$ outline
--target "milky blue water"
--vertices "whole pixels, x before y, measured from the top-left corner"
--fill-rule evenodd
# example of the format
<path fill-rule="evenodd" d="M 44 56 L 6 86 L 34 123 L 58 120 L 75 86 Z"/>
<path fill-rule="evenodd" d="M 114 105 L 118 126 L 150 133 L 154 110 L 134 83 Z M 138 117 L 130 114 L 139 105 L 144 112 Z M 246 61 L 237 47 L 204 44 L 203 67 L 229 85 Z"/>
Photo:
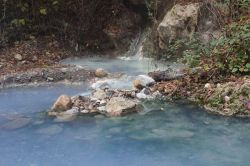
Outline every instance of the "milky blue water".
<path fill-rule="evenodd" d="M 67 94 L 72 95 L 81 92 L 86 92 L 86 87 L 82 86 L 68 87 L 70 86 L 61 86 L 14 89 L 4 90 L 0 91 L 0 166 L 118 166 L 217 166 L 244 166 L 249 165 L 250 149 L 250 120 L 244 119 L 225 118 L 208 114 L 192 105 L 157 102 L 151 102 L 145 103 L 145 111 L 139 114 L 133 114 L 125 117 L 115 118 L 107 118 L 99 116 L 83 116 L 72 122 L 62 123 L 57 123 L 51 118 L 46 117 L 43 112 L 50 107 L 54 100 L 61 94 Z"/>
<path fill-rule="evenodd" d="M 128 75 L 133 76 L 141 74 L 145 74 L 152 71 L 159 70 L 165 70 L 169 68 L 176 69 L 182 68 L 185 65 L 171 62 L 160 62 L 147 58 L 138 59 L 138 57 L 121 57 L 113 58 L 97 57 L 93 56 L 95 57 L 80 57 L 82 58 L 75 57 L 66 59 L 62 61 L 62 63 L 67 64 L 71 64 L 79 66 L 90 69 L 102 68 L 111 73 L 124 73 Z"/>

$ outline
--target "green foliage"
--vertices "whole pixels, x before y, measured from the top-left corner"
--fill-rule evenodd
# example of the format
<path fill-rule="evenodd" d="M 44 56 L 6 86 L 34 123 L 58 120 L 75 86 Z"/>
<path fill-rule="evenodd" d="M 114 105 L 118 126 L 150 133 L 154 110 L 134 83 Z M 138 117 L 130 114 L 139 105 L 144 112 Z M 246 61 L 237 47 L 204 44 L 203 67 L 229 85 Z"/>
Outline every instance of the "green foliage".
<path fill-rule="evenodd" d="M 43 35 L 52 35 L 57 37 L 61 41 L 65 42 L 73 48 L 76 44 L 83 48 L 87 45 L 88 48 L 94 48 L 102 42 L 107 41 L 107 37 L 103 31 L 103 30 L 115 16 L 111 13 L 114 11 L 123 12 L 119 1 L 115 0 L 74 0 L 4 0 L 0 0 L 0 47 L 5 46 L 19 40 L 28 39 L 30 35 L 37 37 Z"/>
<path fill-rule="evenodd" d="M 209 44 L 205 44 L 201 42 L 200 41 L 196 35 L 192 38 L 193 39 L 187 40 L 184 44 L 186 49 L 187 50 L 183 51 L 183 58 L 184 62 L 191 67 L 195 67 L 199 65 L 200 61 L 200 59 L 202 56 L 203 55 L 208 55 L 210 49 Z"/>
<path fill-rule="evenodd" d="M 235 23 L 229 25 L 224 28 L 224 36 L 209 43 L 205 44 L 199 40 L 198 35 L 194 35 L 194 37 L 190 39 L 186 39 L 178 40 L 171 44 L 170 45 L 168 51 L 166 52 L 167 58 L 174 56 L 180 52 L 181 56 L 181 61 L 185 63 L 190 67 L 202 66 L 206 72 L 211 69 L 220 69 L 218 70 L 225 73 L 240 74 L 250 74 L 250 22 L 239 22 Z"/>
<path fill-rule="evenodd" d="M 217 66 L 222 70 L 226 72 L 237 73 L 242 74 L 246 74 L 250 73 L 250 41 L 250 25 L 249 23 L 247 24 L 232 24 L 228 27 L 226 27 L 226 36 L 221 38 L 213 43 L 214 48 L 212 54 L 216 59 L 217 61 Z"/>
<path fill-rule="evenodd" d="M 185 63 L 189 66 L 191 67 L 195 67 L 199 65 L 200 64 L 200 60 L 203 55 L 208 55 L 210 50 L 210 46 L 211 45 L 202 43 L 199 39 L 198 34 L 194 34 L 194 36 L 190 39 L 180 39 L 175 41 L 170 44 L 167 51 L 163 54 L 162 58 L 166 60 L 176 56 L 181 58 L 180 60 Z"/>

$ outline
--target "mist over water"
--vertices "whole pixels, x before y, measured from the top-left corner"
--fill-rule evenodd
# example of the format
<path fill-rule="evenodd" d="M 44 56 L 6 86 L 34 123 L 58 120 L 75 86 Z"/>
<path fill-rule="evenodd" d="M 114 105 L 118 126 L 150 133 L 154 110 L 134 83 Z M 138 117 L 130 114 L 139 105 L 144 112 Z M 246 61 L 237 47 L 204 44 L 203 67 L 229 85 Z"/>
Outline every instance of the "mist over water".
<path fill-rule="evenodd" d="M 121 57 L 115 58 L 95 57 L 86 57 L 80 58 L 74 57 L 76 58 L 70 58 L 63 61 L 62 62 L 62 63 L 67 64 L 71 64 L 90 69 L 102 68 L 106 70 L 111 73 L 122 73 L 133 76 L 141 74 L 146 74 L 149 72 L 157 70 L 165 70 L 169 68 L 176 69 L 183 67 L 183 65 L 181 64 L 169 62 L 169 63 L 165 62 L 165 63 L 155 61 L 149 58 L 145 58 L 139 59 L 136 57 Z"/>

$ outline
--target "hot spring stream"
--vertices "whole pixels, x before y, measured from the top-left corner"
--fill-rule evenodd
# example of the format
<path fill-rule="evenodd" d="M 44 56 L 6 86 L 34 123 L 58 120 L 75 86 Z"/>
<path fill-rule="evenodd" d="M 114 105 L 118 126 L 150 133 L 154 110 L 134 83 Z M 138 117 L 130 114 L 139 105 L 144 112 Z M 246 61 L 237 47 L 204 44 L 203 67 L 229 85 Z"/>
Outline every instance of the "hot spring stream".
<path fill-rule="evenodd" d="M 44 112 L 49 109 L 58 96 L 62 94 L 74 95 L 79 94 L 86 94 L 90 93 L 90 87 L 87 82 L 86 85 L 72 86 L 60 85 L 17 88 L 1 90 L 0 94 L 0 166 L 119 166 L 213 166 L 244 166 L 249 165 L 250 149 L 250 121 L 246 119 L 227 118 L 209 114 L 192 105 L 174 103 L 166 103 L 159 101 L 144 102 L 145 110 L 139 114 L 132 114 L 124 117 L 114 118 L 106 118 L 102 116 L 82 116 L 71 122 L 60 123 L 51 118 L 46 117 Z M 90 59 L 70 59 L 63 62 L 70 63 L 92 68 L 102 67 L 110 72 L 123 72 L 130 76 L 147 72 L 151 70 L 148 66 L 148 62 L 131 61 L 119 59 L 113 60 L 107 59 L 103 61 L 97 58 Z"/>

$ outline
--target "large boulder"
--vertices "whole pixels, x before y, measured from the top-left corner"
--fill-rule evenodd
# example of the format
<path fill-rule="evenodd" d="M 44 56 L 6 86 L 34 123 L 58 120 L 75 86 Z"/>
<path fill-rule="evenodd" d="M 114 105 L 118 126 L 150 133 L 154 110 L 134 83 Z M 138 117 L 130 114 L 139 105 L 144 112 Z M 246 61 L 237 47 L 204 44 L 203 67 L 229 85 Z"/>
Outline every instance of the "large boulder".
<path fill-rule="evenodd" d="M 200 37 L 203 42 L 209 42 L 213 38 L 218 36 L 218 20 L 216 17 L 216 12 L 213 12 L 214 8 L 210 3 L 190 3 L 192 4 L 184 5 L 176 4 L 165 16 L 161 23 L 159 25 L 157 29 L 159 38 L 159 48 L 166 50 L 170 42 L 171 44 L 174 40 L 179 39 L 191 38 L 194 34 L 196 32 L 199 30 L 200 34 L 202 34 Z"/>
<path fill-rule="evenodd" d="M 132 112 L 136 112 L 137 111 L 136 106 L 137 108 L 137 102 L 131 99 L 126 98 L 122 97 L 114 97 L 109 100 L 106 106 L 107 115 L 108 114 L 110 116 L 119 116 L 127 114 Z"/>
<path fill-rule="evenodd" d="M 71 109 L 72 105 L 73 104 L 70 96 L 65 95 L 61 95 L 56 101 L 53 105 L 51 109 L 53 110 L 51 111 L 58 112 L 63 112 L 68 110 Z"/>

